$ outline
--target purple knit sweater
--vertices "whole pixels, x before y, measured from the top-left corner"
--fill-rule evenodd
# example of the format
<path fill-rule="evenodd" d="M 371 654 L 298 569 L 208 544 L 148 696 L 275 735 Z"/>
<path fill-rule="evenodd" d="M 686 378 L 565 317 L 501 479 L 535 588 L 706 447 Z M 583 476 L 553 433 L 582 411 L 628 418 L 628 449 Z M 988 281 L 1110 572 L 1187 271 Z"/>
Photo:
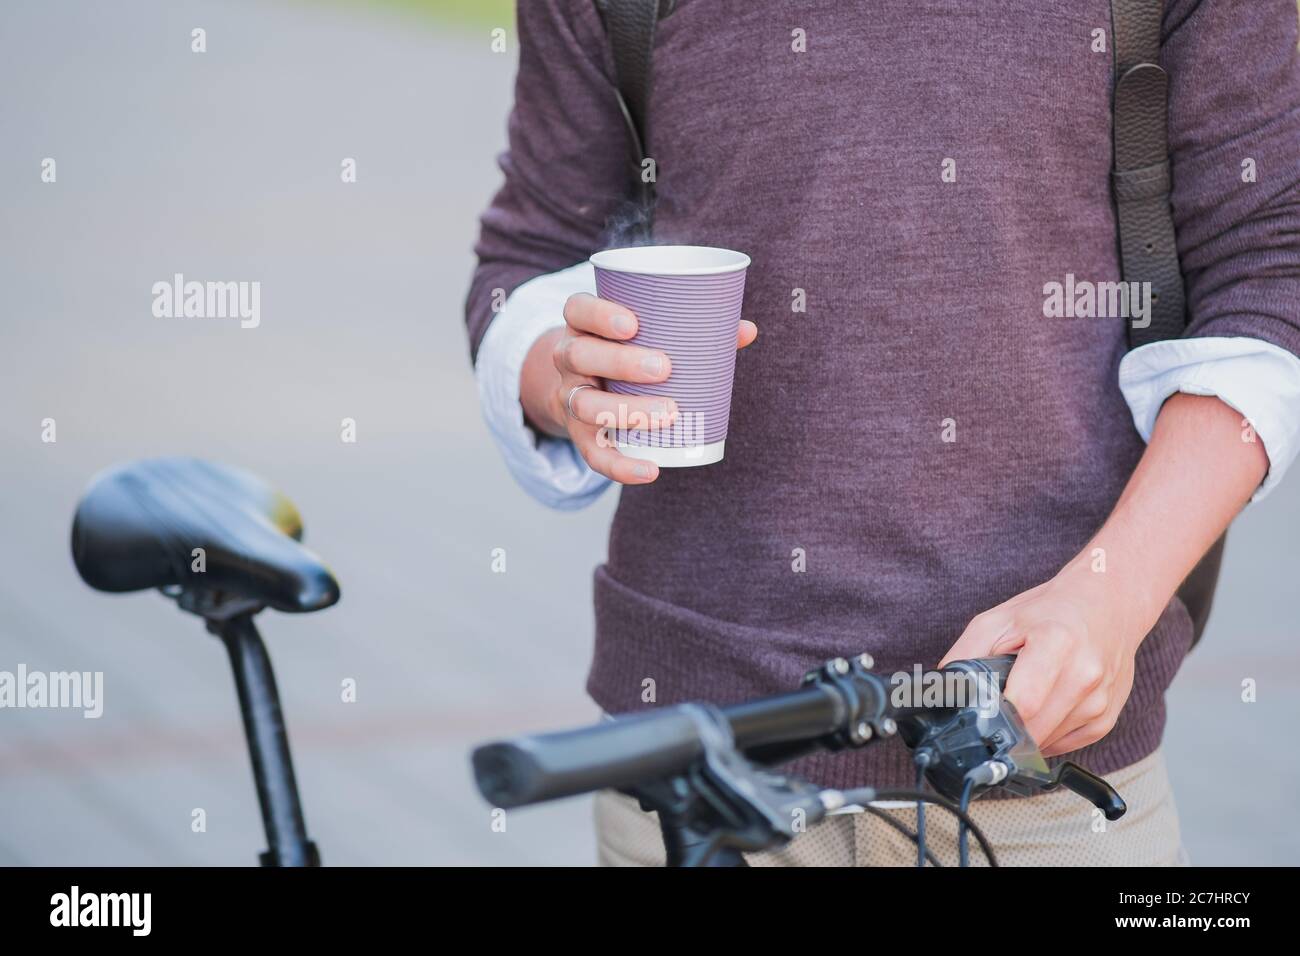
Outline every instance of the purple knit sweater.
<path fill-rule="evenodd" d="M 1126 336 L 1121 319 L 1044 319 L 1044 285 L 1074 276 L 1099 283 L 1119 278 L 1109 174 L 1111 73 L 1109 0 L 875 0 L 871 3 L 682 0 L 657 34 L 648 142 L 658 167 L 657 241 L 723 245 L 752 255 L 743 311 L 761 334 L 739 357 L 725 461 L 699 469 L 664 470 L 653 485 L 623 488 L 604 565 L 595 572 L 596 643 L 588 691 L 607 712 L 643 711 L 643 681 L 654 680 L 656 707 L 698 698 L 723 703 L 795 688 L 803 671 L 827 658 L 869 651 L 884 671 L 936 664 L 973 615 L 1051 577 L 1104 522 L 1144 448 L 1116 383 Z M 1300 97 L 1295 0 L 1169 0 L 1162 60 L 1169 74 L 1175 217 L 1194 336 L 1252 336 L 1300 353 Z M 491 319 L 493 292 L 575 263 L 613 243 L 628 194 L 628 141 L 612 88 L 610 56 L 593 0 L 525 0 L 519 4 L 520 65 L 501 190 L 484 216 L 467 312 L 473 351 Z M 1132 696 L 1110 735 L 1071 757 L 1104 774 L 1147 756 L 1162 738 L 1165 691 L 1190 645 L 1190 617 L 1176 599 L 1141 646 Z M 913 777 L 905 749 L 896 743 L 806 761 L 798 768 L 823 784 L 897 786 Z M 1095 30 L 1106 30 L 1107 53 L 1094 52 Z M 795 29 L 805 31 L 806 53 L 792 50 Z M 805 290 L 807 312 L 792 311 L 796 290 Z"/>

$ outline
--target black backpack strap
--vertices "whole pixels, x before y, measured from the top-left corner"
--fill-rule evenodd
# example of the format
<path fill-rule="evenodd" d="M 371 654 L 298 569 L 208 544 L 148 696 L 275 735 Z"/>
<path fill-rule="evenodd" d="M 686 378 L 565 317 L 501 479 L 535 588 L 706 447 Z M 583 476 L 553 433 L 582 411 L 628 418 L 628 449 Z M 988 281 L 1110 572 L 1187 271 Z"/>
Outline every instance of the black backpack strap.
<path fill-rule="evenodd" d="M 652 210 L 654 198 L 654 183 L 645 181 L 642 172 L 647 155 L 647 117 L 652 75 L 652 55 L 658 20 L 671 12 L 676 0 L 595 0 L 610 42 L 616 74 L 616 94 L 628 129 L 635 160 L 634 178 L 647 218 Z"/>
<path fill-rule="evenodd" d="M 1113 111 L 1114 166 L 1112 174 L 1123 278 L 1129 282 L 1151 282 L 1153 291 L 1151 324 L 1143 330 L 1129 326 L 1129 348 L 1182 336 L 1186 325 L 1184 288 L 1175 242 L 1175 232 L 1170 202 L 1171 170 L 1168 153 L 1168 77 L 1159 64 L 1164 0 L 1111 0 L 1115 72 Z M 1224 550 L 1226 535 L 1213 545 L 1176 592 L 1190 615 L 1193 627 L 1193 646 L 1200 640 L 1212 606 Z"/>
<path fill-rule="evenodd" d="M 1114 164 L 1111 183 L 1116 205 L 1122 274 L 1127 282 L 1151 282 L 1153 296 L 1151 322 L 1144 330 L 1129 325 L 1129 347 L 1182 336 L 1185 326 L 1184 292 L 1170 202 L 1171 172 L 1168 151 L 1168 77 L 1159 64 L 1164 0 L 1111 0 L 1115 76 L 1113 106 Z"/>

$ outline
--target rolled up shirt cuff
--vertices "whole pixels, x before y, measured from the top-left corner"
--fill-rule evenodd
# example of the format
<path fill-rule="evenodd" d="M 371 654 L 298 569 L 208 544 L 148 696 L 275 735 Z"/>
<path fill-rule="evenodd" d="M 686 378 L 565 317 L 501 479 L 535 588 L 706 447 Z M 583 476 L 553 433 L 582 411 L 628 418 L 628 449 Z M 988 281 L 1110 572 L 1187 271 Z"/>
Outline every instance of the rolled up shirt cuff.
<path fill-rule="evenodd" d="M 569 296 L 580 291 L 595 294 L 594 270 L 586 261 L 558 272 L 540 276 L 516 288 L 489 326 L 478 351 L 475 373 L 483 416 L 512 476 L 528 494 L 547 506 L 561 510 L 577 510 L 594 502 L 611 482 L 588 467 L 570 440 L 537 435 L 525 422 L 520 399 L 520 374 L 527 354 L 540 335 L 563 324 L 563 306 Z"/>
<path fill-rule="evenodd" d="M 1300 446 L 1300 360 L 1292 353 L 1268 342 L 1246 337 L 1206 337 L 1159 341 L 1132 350 L 1120 361 L 1119 385 L 1131 411 L 1135 426 L 1145 442 L 1149 441 L 1163 403 L 1175 392 L 1216 397 L 1240 413 L 1258 441 L 1262 442 L 1269 459 L 1269 471 L 1251 501 L 1261 500 L 1275 488 L 1293 461 Z"/>

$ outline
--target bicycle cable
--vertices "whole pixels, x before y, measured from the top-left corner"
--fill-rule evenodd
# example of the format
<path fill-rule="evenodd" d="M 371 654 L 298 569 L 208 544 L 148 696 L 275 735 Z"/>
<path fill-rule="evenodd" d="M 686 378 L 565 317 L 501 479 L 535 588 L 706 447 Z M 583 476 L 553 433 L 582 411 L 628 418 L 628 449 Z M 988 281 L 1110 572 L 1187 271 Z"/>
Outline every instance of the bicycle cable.
<path fill-rule="evenodd" d="M 868 804 L 860 804 L 863 811 L 883 821 L 909 840 L 918 845 L 918 853 L 922 862 L 918 865 L 923 866 L 925 861 L 929 861 L 934 867 L 942 868 L 943 864 L 938 859 L 930 850 L 924 848 L 920 838 L 919 832 L 915 833 L 909 830 L 905 824 L 891 816 L 884 809 Z"/>
<path fill-rule="evenodd" d="M 916 841 L 918 850 L 917 859 L 917 868 L 923 868 L 927 854 L 925 841 L 926 837 L 925 802 L 919 799 L 916 804 L 917 813 Z M 917 772 L 915 789 L 919 792 L 924 792 L 925 774 L 925 759 L 929 754 L 917 753 L 915 759 Z"/>
<path fill-rule="evenodd" d="M 922 801 L 942 807 L 951 813 L 960 821 L 964 821 L 970 833 L 974 835 L 990 867 L 998 867 L 997 858 L 988 839 L 982 830 L 958 804 L 938 794 L 925 793 L 909 789 L 887 790 L 874 790 L 870 788 L 842 791 L 846 803 L 857 804 L 865 807 L 870 803 L 881 800 Z"/>
<path fill-rule="evenodd" d="M 964 867 L 968 866 L 968 811 L 975 780 L 968 777 L 964 782 L 959 805 L 963 813 L 958 832 L 959 856 L 959 866 Z"/>

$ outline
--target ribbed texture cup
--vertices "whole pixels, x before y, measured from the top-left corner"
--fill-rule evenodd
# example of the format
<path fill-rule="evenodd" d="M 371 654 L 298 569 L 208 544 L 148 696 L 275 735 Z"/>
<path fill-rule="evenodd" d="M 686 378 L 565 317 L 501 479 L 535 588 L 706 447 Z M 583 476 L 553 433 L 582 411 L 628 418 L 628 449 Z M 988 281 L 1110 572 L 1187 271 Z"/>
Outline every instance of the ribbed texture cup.
<path fill-rule="evenodd" d="M 706 247 L 657 247 L 608 251 L 593 257 L 597 295 L 632 310 L 638 320 L 638 332 L 629 342 L 665 352 L 671 360 L 671 374 L 664 383 L 647 384 L 608 380 L 607 389 L 617 394 L 670 397 L 676 401 L 680 413 L 672 428 L 652 430 L 610 429 L 618 443 L 654 447 L 689 447 L 719 442 L 726 438 L 737 351 L 737 342 L 748 256 Z M 679 274 L 699 268 L 704 274 Z"/>

